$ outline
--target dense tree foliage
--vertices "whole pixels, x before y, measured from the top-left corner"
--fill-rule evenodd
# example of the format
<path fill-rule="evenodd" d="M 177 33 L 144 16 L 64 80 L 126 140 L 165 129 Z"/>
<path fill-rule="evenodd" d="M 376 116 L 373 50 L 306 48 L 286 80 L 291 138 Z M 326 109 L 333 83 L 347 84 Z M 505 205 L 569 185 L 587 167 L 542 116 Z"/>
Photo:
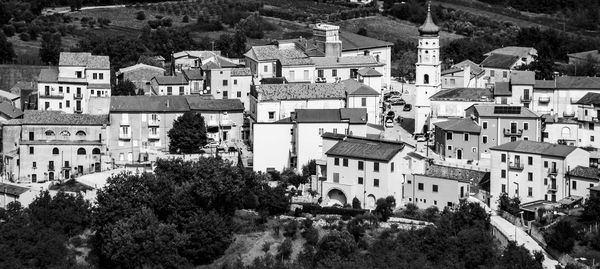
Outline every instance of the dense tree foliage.
<path fill-rule="evenodd" d="M 573 225 L 570 221 L 566 220 L 561 220 L 548 231 L 545 233 L 544 238 L 549 247 L 553 248 L 564 253 L 569 253 L 573 249 L 575 242 L 577 238 L 577 232 Z"/>
<path fill-rule="evenodd" d="M 204 119 L 201 114 L 194 112 L 186 112 L 174 121 L 173 126 L 168 132 L 168 136 L 170 140 L 169 149 L 170 153 L 180 153 L 187 154 L 200 152 L 200 149 L 205 145 L 207 140 L 206 131 L 206 127 Z"/>
<path fill-rule="evenodd" d="M 58 65 L 60 52 L 61 52 L 61 36 L 58 32 L 54 34 L 47 32 L 42 35 L 42 41 L 41 48 L 39 52 L 42 62 L 52 65 Z"/>
<path fill-rule="evenodd" d="M 136 85 L 132 82 L 128 80 L 127 80 L 119 82 L 113 89 L 112 92 L 113 97 L 114 96 L 124 96 L 137 95 L 138 91 Z"/>
<path fill-rule="evenodd" d="M 0 32 L 0 63 L 7 63 L 12 62 L 12 61 L 15 57 L 15 53 L 13 48 L 12 43 L 8 42 L 6 37 L 4 33 Z"/>

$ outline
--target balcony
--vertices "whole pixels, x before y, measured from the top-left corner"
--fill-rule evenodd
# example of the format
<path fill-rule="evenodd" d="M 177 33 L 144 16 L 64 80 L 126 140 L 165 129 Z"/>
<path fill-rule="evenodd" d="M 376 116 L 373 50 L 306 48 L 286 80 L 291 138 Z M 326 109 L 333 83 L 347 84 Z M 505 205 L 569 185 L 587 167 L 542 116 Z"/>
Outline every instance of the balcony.
<path fill-rule="evenodd" d="M 148 137 L 148 139 L 152 140 L 156 140 L 160 139 L 160 136 L 158 132 L 152 133 L 153 132 L 149 132 Z"/>
<path fill-rule="evenodd" d="M 531 96 L 521 96 L 520 101 L 521 99 L 521 102 L 527 103 L 531 102 Z"/>
<path fill-rule="evenodd" d="M 558 173 L 558 169 L 556 168 L 549 168 L 548 170 L 548 174 L 551 175 L 557 175 Z"/>
<path fill-rule="evenodd" d="M 124 140 L 130 140 L 131 138 L 131 134 L 129 133 L 119 133 L 119 139 Z"/>
<path fill-rule="evenodd" d="M 228 127 L 237 125 L 232 120 L 228 119 L 223 119 L 220 121 L 220 125 L 222 126 L 226 126 Z"/>
<path fill-rule="evenodd" d="M 62 99 L 64 98 L 64 94 L 63 93 L 55 92 L 50 92 L 48 93 L 44 92 L 40 92 L 39 94 L 39 98 L 56 99 Z"/>
<path fill-rule="evenodd" d="M 130 125 L 129 121 L 122 121 L 120 124 L 120 126 L 130 126 Z"/>
<path fill-rule="evenodd" d="M 74 112 L 77 113 L 82 113 L 83 111 L 81 107 L 77 108 L 74 108 Z"/>
<path fill-rule="evenodd" d="M 541 96 L 543 97 L 539 97 L 538 101 L 540 102 L 538 103 L 549 103 L 550 101 L 550 97 L 545 97 Z"/>
<path fill-rule="evenodd" d="M 55 171 L 55 169 L 54 165 L 48 165 L 48 171 Z"/>
<path fill-rule="evenodd" d="M 557 187 L 556 183 L 552 183 L 548 185 L 548 190 L 551 191 L 557 191 Z"/>
<path fill-rule="evenodd" d="M 157 119 L 155 120 L 149 120 L 148 122 L 148 126 L 159 126 L 159 120 Z"/>
<path fill-rule="evenodd" d="M 524 165 L 522 163 L 518 162 L 512 162 L 510 163 L 509 164 L 509 169 L 516 170 L 522 170 L 524 169 Z"/>
<path fill-rule="evenodd" d="M 70 170 L 72 167 L 71 168 L 70 164 L 65 164 L 62 168 L 62 170 Z"/>
<path fill-rule="evenodd" d="M 219 122 L 216 120 L 212 119 L 207 121 L 206 122 L 207 127 L 217 127 L 219 126 Z"/>
<path fill-rule="evenodd" d="M 563 114 L 564 117 L 573 117 L 575 116 L 575 112 L 572 112 L 564 111 Z"/>
<path fill-rule="evenodd" d="M 74 94 L 74 99 L 77 99 L 75 100 L 79 99 L 79 100 L 83 98 L 83 95 L 81 93 L 78 93 Z"/>
<path fill-rule="evenodd" d="M 513 129 L 515 130 L 508 128 L 504 128 L 504 135 L 507 136 L 522 136 L 523 130 L 521 129 Z"/>

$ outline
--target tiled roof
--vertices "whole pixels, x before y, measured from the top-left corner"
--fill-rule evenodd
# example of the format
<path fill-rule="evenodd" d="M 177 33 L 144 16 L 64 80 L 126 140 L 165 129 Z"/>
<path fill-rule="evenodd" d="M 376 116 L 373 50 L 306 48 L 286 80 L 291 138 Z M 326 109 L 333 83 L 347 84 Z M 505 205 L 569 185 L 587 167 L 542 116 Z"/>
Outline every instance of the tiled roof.
<path fill-rule="evenodd" d="M 192 50 L 188 50 L 186 51 L 182 51 L 174 53 L 173 56 L 175 58 L 188 57 L 199 58 L 202 60 L 218 55 L 220 55 L 220 51 L 202 51 Z"/>
<path fill-rule="evenodd" d="M 488 56 L 492 54 L 500 54 L 516 56 L 520 58 L 524 58 L 529 56 L 529 55 L 534 53 L 534 48 L 530 47 L 506 46 L 508 47 L 499 48 L 485 54 L 484 55 L 484 56 Z"/>
<path fill-rule="evenodd" d="M 439 101 L 493 101 L 493 95 L 490 89 L 484 88 L 455 88 L 451 89 L 443 90 L 437 93 L 430 97 L 430 100 Z"/>
<path fill-rule="evenodd" d="M 353 79 L 349 79 L 342 81 L 339 83 L 343 84 L 346 89 L 347 95 L 362 96 L 379 96 L 379 92 L 376 91 L 376 90 L 369 86 L 359 82 Z"/>
<path fill-rule="evenodd" d="M 478 74 L 484 71 L 483 70 L 478 64 L 477 64 L 470 60 L 465 60 L 463 61 L 458 63 L 454 65 L 453 66 L 453 67 L 462 68 L 469 66 L 471 69 L 471 73 L 474 74 Z"/>
<path fill-rule="evenodd" d="M 189 105 L 190 110 L 195 111 L 243 111 L 244 107 L 243 103 L 238 99 L 207 99 L 200 96 L 186 96 L 187 101 Z"/>
<path fill-rule="evenodd" d="M 313 57 L 312 60 L 317 68 L 323 68 L 330 67 L 351 66 L 383 66 L 384 64 L 377 61 L 376 57 L 369 55 L 359 55 L 357 56 L 330 57 Z"/>
<path fill-rule="evenodd" d="M 357 71 L 359 75 L 363 76 L 364 77 L 379 77 L 383 76 L 382 74 L 374 69 L 369 67 L 364 67 L 366 68 L 362 68 Z"/>
<path fill-rule="evenodd" d="M 487 172 L 462 168 L 432 164 L 427 166 L 424 175 L 432 177 L 457 180 L 465 182 L 470 182 L 471 179 L 475 182 L 479 182 L 481 180 L 486 177 Z"/>
<path fill-rule="evenodd" d="M 202 69 L 205 70 L 220 69 L 220 67 L 217 63 L 210 61 L 202 65 Z"/>
<path fill-rule="evenodd" d="M 26 125 L 103 125 L 109 123 L 108 115 L 73 114 L 65 113 L 61 111 L 24 110 L 23 119 L 11 120 L 6 124 L 11 125 L 17 125 L 21 124 Z"/>
<path fill-rule="evenodd" d="M 108 56 L 103 56 L 93 55 L 87 52 L 61 52 L 59 58 L 59 66 L 84 66 L 91 69 L 110 69 L 110 62 Z"/>
<path fill-rule="evenodd" d="M 0 97 L 3 98 L 7 99 L 11 101 L 13 101 L 20 98 L 20 96 L 10 92 L 2 90 L 0 90 Z"/>
<path fill-rule="evenodd" d="M 89 89 L 110 89 L 111 87 L 111 85 L 107 83 L 108 84 L 88 84 L 87 87 Z"/>
<path fill-rule="evenodd" d="M 598 93 L 588 92 L 576 102 L 576 104 L 589 105 L 600 105 L 600 93 Z"/>
<path fill-rule="evenodd" d="M 127 67 L 122 68 L 118 70 L 117 75 L 140 69 L 153 69 L 155 70 L 164 72 L 165 70 L 162 68 L 154 66 L 141 63 L 140 63 Z"/>
<path fill-rule="evenodd" d="M 156 95 L 152 96 L 140 95 L 142 96 L 111 96 L 110 111 L 111 113 L 116 112 L 183 112 L 191 110 L 185 96 L 160 96 Z"/>
<path fill-rule="evenodd" d="M 215 69 L 228 68 L 233 68 L 238 66 L 238 64 L 227 58 L 222 56 L 216 55 L 215 57 L 214 55 L 214 60 L 209 61 L 202 65 L 202 68 L 205 70 Z"/>
<path fill-rule="evenodd" d="M 473 106 L 477 112 L 478 116 L 491 117 L 504 117 L 509 118 L 513 117 L 526 118 L 539 118 L 539 116 L 529 109 L 525 107 L 521 106 L 494 105 L 482 104 L 475 104 Z M 511 110 L 508 112 L 503 112 L 506 110 Z"/>
<path fill-rule="evenodd" d="M 284 77 L 274 77 L 270 78 L 263 78 L 260 80 L 260 84 L 284 84 L 288 83 L 287 79 Z"/>
<path fill-rule="evenodd" d="M 600 180 L 600 168 L 588 167 L 582 166 L 578 166 L 573 169 L 569 171 L 569 175 L 579 177 Z"/>
<path fill-rule="evenodd" d="M 476 133 L 480 133 L 481 129 L 482 128 L 473 121 L 474 120 L 468 119 L 451 119 L 451 120 L 439 122 L 434 123 L 434 125 L 442 129 L 443 130 L 450 131 L 463 132 Z"/>
<path fill-rule="evenodd" d="M 335 144 L 330 150 L 326 152 L 326 155 L 345 157 L 360 159 L 365 159 L 388 162 L 404 148 L 404 144 L 400 142 L 385 141 L 381 140 L 363 138 L 353 137 L 347 137 L 346 139 Z"/>
<path fill-rule="evenodd" d="M 350 123 L 366 123 L 367 119 L 367 113 L 366 109 L 362 108 L 343 108 L 339 109 L 295 109 L 295 118 L 296 122 L 301 123 L 315 123 L 338 122 L 347 121 Z"/>
<path fill-rule="evenodd" d="M 252 72 L 251 72 L 250 68 L 244 67 L 238 67 L 240 68 L 235 68 L 231 69 L 231 75 L 232 77 L 237 76 L 252 76 Z"/>
<path fill-rule="evenodd" d="M 571 76 L 562 76 L 556 78 L 556 82 L 557 88 L 564 89 L 580 89 L 584 90 L 591 89 L 600 89 L 600 77 L 593 77 Z"/>
<path fill-rule="evenodd" d="M 372 38 L 345 31 L 339 31 L 339 37 L 342 42 L 342 51 L 349 51 L 365 49 L 373 48 L 386 47 L 392 47 L 393 43 Z"/>
<path fill-rule="evenodd" d="M 508 82 L 496 82 L 493 88 L 494 93 L 494 96 L 512 96 L 512 92 L 511 90 L 510 83 Z"/>
<path fill-rule="evenodd" d="M 345 99 L 345 89 L 344 84 L 338 83 L 296 83 L 294 84 L 268 84 L 255 86 L 256 93 L 258 94 L 257 99 L 261 101 L 298 100 L 317 99 Z"/>
<path fill-rule="evenodd" d="M 479 64 L 485 68 L 489 68 L 510 69 L 520 58 L 521 57 L 511 55 L 499 54 L 491 54 Z"/>
<path fill-rule="evenodd" d="M 1 113 L 12 119 L 17 118 L 23 115 L 23 111 L 22 111 L 14 106 L 11 102 L 5 102 L 0 102 L 0 113 Z"/>
<path fill-rule="evenodd" d="M 564 145 L 555 144 L 544 142 L 537 142 L 529 140 L 520 140 L 511 142 L 490 148 L 492 150 L 505 151 L 527 153 L 542 155 L 546 156 L 565 157 L 569 155 L 572 152 L 577 149 L 577 147 Z"/>
<path fill-rule="evenodd" d="M 58 68 L 56 67 L 50 67 L 42 69 L 41 68 L 38 78 L 38 82 L 57 82 L 58 80 Z"/>
<path fill-rule="evenodd" d="M 341 134 L 329 132 L 326 132 L 322 134 L 321 137 L 324 138 L 339 140 L 343 140 L 346 136 L 345 134 Z"/>
<path fill-rule="evenodd" d="M 257 61 L 264 61 L 279 60 L 283 66 L 295 65 L 312 65 L 313 63 L 311 59 L 303 52 L 296 48 L 279 48 L 275 45 L 266 45 L 264 46 L 254 46 L 244 55 L 247 57 Z"/>
<path fill-rule="evenodd" d="M 535 83 L 535 73 L 532 71 L 523 71 L 513 70 L 515 71 L 511 71 L 510 78 L 510 83 L 513 85 L 534 85 Z"/>
<path fill-rule="evenodd" d="M 427 157 L 423 156 L 416 152 L 412 151 L 407 153 L 407 156 L 409 156 L 418 160 L 422 160 L 426 158 Z"/>
<path fill-rule="evenodd" d="M 185 77 L 180 75 L 181 76 L 155 76 L 153 79 L 160 85 L 185 85 L 189 84 Z"/>
<path fill-rule="evenodd" d="M 556 81 L 554 80 L 535 80 L 535 83 L 534 88 L 541 89 L 555 89 L 556 87 Z"/>
<path fill-rule="evenodd" d="M 19 186 L 5 183 L 0 183 L 0 193 L 4 193 L 15 196 L 18 196 L 30 190 L 29 188 Z"/>
<path fill-rule="evenodd" d="M 197 69 L 189 69 L 185 70 L 182 70 L 183 75 L 184 75 L 187 80 L 203 80 L 204 78 L 202 71 L 203 70 Z"/>
<path fill-rule="evenodd" d="M 385 127 L 384 126 L 379 124 L 367 123 L 366 125 L 371 128 L 376 129 L 380 131 L 385 131 Z"/>

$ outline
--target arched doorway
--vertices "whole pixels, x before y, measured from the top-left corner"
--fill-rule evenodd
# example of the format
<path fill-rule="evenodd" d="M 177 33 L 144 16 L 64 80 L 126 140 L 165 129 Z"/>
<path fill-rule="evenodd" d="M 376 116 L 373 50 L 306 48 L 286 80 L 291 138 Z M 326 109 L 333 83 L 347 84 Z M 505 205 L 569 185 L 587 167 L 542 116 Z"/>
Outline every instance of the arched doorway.
<path fill-rule="evenodd" d="M 346 205 L 347 201 L 347 199 L 344 193 L 341 191 L 337 189 L 333 189 L 328 192 L 329 204 L 332 205 L 339 205 L 343 206 Z"/>
<path fill-rule="evenodd" d="M 457 156 L 457 159 L 462 159 L 462 149 L 458 149 L 457 151 L 457 155 L 456 153 Z"/>
<path fill-rule="evenodd" d="M 54 179 L 54 172 L 49 172 L 48 176 L 49 174 L 49 181 L 53 181 Z"/>
<path fill-rule="evenodd" d="M 374 195 L 372 194 L 371 194 L 367 196 L 366 207 L 366 209 L 375 209 L 376 207 L 376 199 Z"/>

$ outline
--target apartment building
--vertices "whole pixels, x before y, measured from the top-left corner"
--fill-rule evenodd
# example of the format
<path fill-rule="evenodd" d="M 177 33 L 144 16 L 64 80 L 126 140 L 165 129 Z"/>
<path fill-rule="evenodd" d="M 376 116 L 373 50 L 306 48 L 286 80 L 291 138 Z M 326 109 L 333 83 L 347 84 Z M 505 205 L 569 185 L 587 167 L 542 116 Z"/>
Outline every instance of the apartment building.
<path fill-rule="evenodd" d="M 176 72 L 181 72 L 185 70 L 200 69 L 202 65 L 206 64 L 211 61 L 214 61 L 216 57 L 221 55 L 221 51 L 205 51 L 189 50 L 177 52 L 172 55 L 175 68 Z"/>
<path fill-rule="evenodd" d="M 207 100 L 200 96 L 121 96 L 111 98 L 110 111 L 110 136 L 108 144 L 112 158 L 116 164 L 153 161 L 162 154 L 168 151 L 169 141 L 168 132 L 172 127 L 175 120 L 184 113 L 188 111 L 197 111 L 204 116 L 207 127 L 207 136 L 213 138 L 219 142 L 231 142 L 232 146 L 234 141 L 239 139 L 241 131 L 239 129 L 243 123 L 243 108 L 239 100 Z"/>
<path fill-rule="evenodd" d="M 579 197 L 585 200 L 590 199 L 590 188 L 593 188 L 599 186 L 600 180 L 600 170 L 599 168 L 583 166 L 577 166 L 568 171 L 566 175 L 569 182 L 570 187 L 568 191 L 568 195 L 572 197 Z"/>
<path fill-rule="evenodd" d="M 209 92 L 204 89 L 204 83 L 205 79 L 203 70 L 201 69 L 183 69 L 182 73 L 184 77 L 188 82 L 190 89 L 190 94 L 209 94 L 207 93 Z"/>
<path fill-rule="evenodd" d="M 84 52 L 61 52 L 59 58 L 59 67 L 49 67 L 41 70 L 38 79 L 38 110 L 59 110 L 68 113 L 82 113 L 87 110 L 89 99 L 95 97 L 107 97 L 111 95 L 111 89 L 110 64 L 108 56 L 99 56 Z"/>
<path fill-rule="evenodd" d="M 579 128 L 580 124 L 578 121 L 572 118 L 563 118 L 559 117 L 555 114 L 554 116 L 548 115 L 543 115 L 542 132 L 542 142 L 554 143 L 573 146 L 577 146 L 581 145 L 583 140 L 580 132 L 584 132 L 584 130 Z M 592 136 L 588 136 L 588 140 L 589 138 Z"/>
<path fill-rule="evenodd" d="M 156 76 L 151 79 L 151 89 L 152 95 L 169 95 L 167 96 L 176 95 L 190 95 L 190 85 L 188 81 L 184 75 L 180 74 L 175 76 Z"/>
<path fill-rule="evenodd" d="M 558 114 L 558 117 L 579 117 L 578 113 L 578 106 L 577 102 L 588 93 L 600 93 L 600 77 L 594 77 L 560 76 L 552 80 L 535 80 L 534 93 L 532 103 L 533 105 L 532 110 L 540 114 Z"/>
<path fill-rule="evenodd" d="M 579 123 L 579 127 L 577 141 L 579 146 L 589 146 L 599 148 L 600 146 L 600 135 L 599 128 L 595 126 L 599 123 L 600 109 L 600 93 L 590 92 L 586 94 L 576 102 L 577 106 L 577 118 L 572 118 L 575 122 L 575 120 Z"/>
<path fill-rule="evenodd" d="M 122 83 L 126 81 L 131 81 L 135 85 L 138 90 L 142 90 L 146 94 L 150 94 L 151 90 L 150 82 L 153 77 L 165 75 L 165 69 L 162 68 L 141 63 L 139 63 L 132 66 L 125 67 L 120 69 L 116 72 L 117 80 L 118 83 Z"/>
<path fill-rule="evenodd" d="M 533 96 L 533 90 L 535 83 L 535 73 L 531 71 L 524 71 L 512 70 L 510 73 L 510 77 L 509 81 L 503 82 L 496 82 L 494 88 L 494 96 L 497 104 L 519 105 L 532 109 L 531 105 Z"/>
<path fill-rule="evenodd" d="M 108 120 L 108 115 L 69 114 L 62 111 L 42 111 L 26 110 L 22 119 L 14 119 L 7 122 L 2 128 L 3 142 L 3 150 L 5 154 L 5 163 L 9 178 L 17 182 L 30 183 L 69 179 L 79 175 L 102 171 L 109 167 L 111 161 L 107 158 Z"/>
<path fill-rule="evenodd" d="M 392 196 L 398 201 L 402 201 L 404 177 L 409 173 L 409 158 L 406 158 L 408 153 L 414 151 L 413 147 L 398 141 L 393 141 L 349 135 L 342 138 L 325 151 L 323 159 L 319 162 L 317 170 L 320 175 L 325 175 L 321 183 L 321 191 L 324 202 L 331 205 L 335 204 L 342 205 L 350 204 L 355 197 L 360 201 L 363 208 L 370 209 L 375 209 L 377 199 Z"/>
<path fill-rule="evenodd" d="M 481 134 L 481 127 L 476 122 L 469 118 L 465 119 L 452 119 L 435 123 L 435 152 L 442 156 L 444 158 L 463 160 L 480 160 Z"/>
<path fill-rule="evenodd" d="M 577 147 L 524 140 L 519 140 L 490 148 L 491 156 L 494 161 L 491 166 L 490 193 L 492 197 L 491 208 L 498 208 L 498 198 L 502 193 L 506 193 L 511 197 L 518 196 L 522 203 L 543 200 L 556 202 L 566 197 L 572 196 L 571 192 L 572 186 L 568 178 L 569 171 L 579 166 L 589 167 L 589 153 Z"/>
<path fill-rule="evenodd" d="M 304 52 L 299 49 L 292 43 L 284 43 L 282 42 L 276 45 L 253 46 L 245 55 L 246 67 L 249 67 L 258 81 L 264 78 L 285 77 L 290 82 L 314 82 L 313 76 L 315 69 L 314 63 Z"/>
<path fill-rule="evenodd" d="M 379 61 L 375 56 L 369 55 L 358 55 L 356 56 L 348 56 L 340 57 L 336 56 L 330 57 L 313 57 L 311 58 L 315 65 L 316 71 L 316 82 L 325 83 L 338 82 L 342 80 L 352 79 L 359 80 L 360 75 L 364 84 L 364 78 L 368 78 L 366 84 L 378 90 L 382 90 L 383 80 L 383 75 L 385 64 Z"/>
<path fill-rule="evenodd" d="M 252 75 L 250 68 L 242 67 L 238 67 L 238 65 L 227 65 L 223 63 L 221 65 L 212 62 L 204 66 L 206 76 L 205 89 L 207 94 L 211 94 L 216 99 L 239 99 L 249 110 L 249 102 L 248 98 L 252 82 Z"/>
<path fill-rule="evenodd" d="M 438 122 L 453 119 L 464 118 L 466 109 L 476 104 L 494 104 L 494 99 L 492 90 L 487 88 L 457 88 L 448 89 L 442 90 L 430 97 L 431 112 L 430 113 L 430 129 L 433 129 L 433 125 Z"/>
<path fill-rule="evenodd" d="M 486 177 L 489 177 L 489 172 L 486 172 L 461 168 L 431 164 L 426 167 L 424 173 L 415 173 L 408 177 L 404 185 L 404 194 L 403 199 L 404 203 L 412 203 L 423 209 L 430 207 L 436 207 L 442 211 L 446 206 L 451 207 L 459 203 L 461 199 L 468 197 L 471 190 L 471 185 L 475 185 Z"/>
<path fill-rule="evenodd" d="M 313 108 L 309 109 L 296 109 L 292 112 L 290 117 L 274 122 L 258 122 L 253 124 L 253 137 L 254 163 L 253 170 L 258 171 L 281 170 L 287 167 L 299 169 L 311 160 L 321 158 L 323 154 L 323 142 L 321 136 L 327 132 L 343 135 L 350 135 L 365 136 L 369 134 L 379 136 L 383 130 L 382 126 L 368 123 L 368 116 L 366 108 L 353 108 L 319 109 Z"/>
<path fill-rule="evenodd" d="M 442 71 L 441 73 L 442 89 L 463 88 L 484 88 L 486 82 L 483 78 L 485 73 L 481 67 L 470 60 L 465 60 L 457 64 L 453 65 L 448 69 Z"/>

